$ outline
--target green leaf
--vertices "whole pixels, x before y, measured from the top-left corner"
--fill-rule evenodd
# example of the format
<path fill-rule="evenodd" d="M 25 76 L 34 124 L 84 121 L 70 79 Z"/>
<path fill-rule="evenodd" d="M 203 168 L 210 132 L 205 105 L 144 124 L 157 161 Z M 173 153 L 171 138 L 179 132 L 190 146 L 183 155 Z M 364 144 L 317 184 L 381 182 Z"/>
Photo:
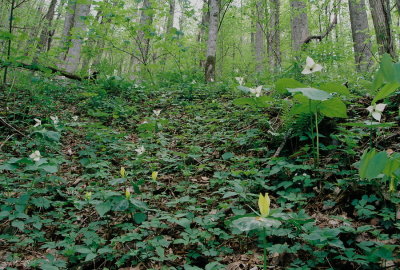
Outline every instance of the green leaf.
<path fill-rule="evenodd" d="M 376 103 L 376 101 L 380 100 L 385 98 L 394 92 L 400 87 L 400 83 L 396 82 L 392 82 L 387 84 L 383 87 L 382 88 L 376 95 L 372 102 L 372 103 Z"/>
<path fill-rule="evenodd" d="M 103 217 L 107 212 L 111 210 L 111 203 L 109 202 L 104 202 L 97 204 L 95 207 L 96 210 L 100 216 L 101 217 Z"/>
<path fill-rule="evenodd" d="M 347 87 L 342 84 L 338 83 L 330 82 L 331 83 L 326 83 L 319 86 L 319 89 L 323 90 L 329 93 L 338 93 L 338 94 L 346 96 L 350 96 L 350 93 Z"/>
<path fill-rule="evenodd" d="M 43 197 L 40 197 L 36 198 L 32 198 L 32 203 L 36 206 L 40 208 L 44 208 L 46 209 L 50 207 L 51 201 Z"/>
<path fill-rule="evenodd" d="M 17 228 L 21 231 L 25 230 L 24 229 L 25 223 L 22 221 L 18 220 L 14 220 L 11 224 L 12 226 Z"/>
<path fill-rule="evenodd" d="M 398 159 L 392 158 L 387 162 L 385 167 L 383 171 L 384 174 L 390 177 L 393 177 L 395 172 L 400 168 L 400 159 Z"/>
<path fill-rule="evenodd" d="M 233 158 L 235 155 L 234 154 L 230 152 L 227 152 L 223 154 L 222 157 L 224 160 L 228 160 Z"/>
<path fill-rule="evenodd" d="M 58 172 L 58 166 L 55 164 L 51 163 L 48 163 L 44 164 L 38 167 L 40 168 L 47 172 L 48 173 L 54 173 Z"/>
<path fill-rule="evenodd" d="M 89 253 L 88 255 L 87 253 L 87 257 L 86 255 L 85 261 L 90 261 L 97 257 L 97 255 L 93 253 Z"/>
<path fill-rule="evenodd" d="M 135 223 L 140 224 L 144 222 L 146 220 L 147 216 L 145 213 L 137 212 L 139 213 L 135 213 L 133 216 L 133 220 L 134 218 Z"/>
<path fill-rule="evenodd" d="M 312 100 L 317 100 L 321 101 L 329 99 L 332 97 L 330 94 L 324 91 L 318 89 L 312 88 L 295 88 L 293 89 L 291 88 L 287 90 L 291 93 L 295 93 L 299 92 L 303 94 L 305 96 Z"/>
<path fill-rule="evenodd" d="M 389 83 L 396 82 L 396 71 L 394 68 L 394 64 L 390 55 L 386 53 L 386 54 L 383 55 L 381 61 L 380 68 L 384 77 L 384 80 Z"/>
<path fill-rule="evenodd" d="M 283 78 L 278 80 L 277 80 L 275 84 L 275 87 L 278 93 L 286 93 L 288 88 L 302 88 L 306 87 L 305 85 L 301 83 L 294 79 L 290 78 Z"/>
<path fill-rule="evenodd" d="M 347 109 L 345 104 L 337 97 L 321 102 L 320 106 L 319 106 L 321 114 L 322 114 L 328 117 L 335 118 L 333 117 L 343 118 L 347 118 Z"/>
<path fill-rule="evenodd" d="M 377 153 L 374 149 L 369 152 L 364 153 L 361 159 L 359 171 L 360 176 L 363 180 L 365 178 L 370 180 L 371 179 L 376 178 L 378 175 L 382 173 L 385 168 L 386 164 L 388 160 L 387 153 L 385 152 L 381 152 Z"/>
<path fill-rule="evenodd" d="M 275 227 L 279 227 L 282 223 L 278 220 L 269 218 L 255 217 L 245 217 L 234 220 L 232 223 L 232 226 L 237 229 L 243 232 L 265 228 Z"/>

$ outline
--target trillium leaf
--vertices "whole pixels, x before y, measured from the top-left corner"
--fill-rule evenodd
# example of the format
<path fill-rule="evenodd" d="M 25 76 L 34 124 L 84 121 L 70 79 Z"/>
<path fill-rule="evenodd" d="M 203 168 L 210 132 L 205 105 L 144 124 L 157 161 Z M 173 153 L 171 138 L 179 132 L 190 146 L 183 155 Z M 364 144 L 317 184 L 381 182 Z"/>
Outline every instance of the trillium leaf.
<path fill-rule="evenodd" d="M 97 204 L 95 207 L 96 210 L 100 216 L 101 217 L 102 217 L 108 212 L 111 210 L 111 203 L 109 202 L 104 202 Z"/>
<path fill-rule="evenodd" d="M 293 88 L 288 88 L 288 91 L 292 93 L 296 93 L 299 92 L 303 94 L 305 96 L 312 100 L 319 100 L 321 101 L 329 99 L 332 97 L 330 94 L 324 91 L 318 89 L 312 88 L 297 88 L 291 89 Z"/>
<path fill-rule="evenodd" d="M 279 93 L 283 93 L 287 92 L 287 89 L 290 88 L 301 88 L 306 87 L 305 85 L 299 82 L 294 79 L 290 78 L 283 78 L 278 80 L 277 80 L 275 84 L 276 91 Z"/>
<path fill-rule="evenodd" d="M 398 82 L 393 82 L 387 84 L 383 87 L 382 88 L 376 95 L 372 102 L 372 103 L 376 103 L 375 102 L 385 98 L 394 92 L 400 87 L 400 83 Z"/>
<path fill-rule="evenodd" d="M 321 102 L 320 107 L 320 112 L 324 115 L 331 118 L 335 117 L 342 118 L 347 118 L 347 112 L 346 105 L 338 98 L 332 98 Z"/>
<path fill-rule="evenodd" d="M 350 96 L 350 93 L 347 87 L 342 84 L 333 82 L 329 82 L 331 83 L 326 83 L 319 86 L 319 90 L 320 89 L 329 93 L 337 93 L 341 95 L 348 96 Z"/>
<path fill-rule="evenodd" d="M 252 217 L 245 217 L 232 221 L 232 226 L 241 231 L 248 231 L 260 229 L 265 228 L 275 227 L 279 227 L 282 223 L 278 220 L 270 218 Z"/>

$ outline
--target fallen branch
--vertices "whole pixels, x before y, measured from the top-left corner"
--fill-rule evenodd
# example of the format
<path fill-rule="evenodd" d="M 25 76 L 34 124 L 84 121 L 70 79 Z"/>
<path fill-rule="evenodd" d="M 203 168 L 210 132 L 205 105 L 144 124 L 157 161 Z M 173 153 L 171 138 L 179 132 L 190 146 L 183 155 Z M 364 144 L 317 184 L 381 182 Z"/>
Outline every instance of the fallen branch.
<path fill-rule="evenodd" d="M 65 71 L 52 67 L 44 66 L 37 64 L 28 64 L 17 62 L 8 62 L 1 60 L 0 61 L 0 68 L 7 67 L 22 68 L 34 71 L 46 72 L 50 71 L 53 74 L 57 74 L 73 80 L 81 81 L 85 79 L 88 79 L 90 77 L 85 77 L 83 78 L 77 75 L 69 73 Z"/>

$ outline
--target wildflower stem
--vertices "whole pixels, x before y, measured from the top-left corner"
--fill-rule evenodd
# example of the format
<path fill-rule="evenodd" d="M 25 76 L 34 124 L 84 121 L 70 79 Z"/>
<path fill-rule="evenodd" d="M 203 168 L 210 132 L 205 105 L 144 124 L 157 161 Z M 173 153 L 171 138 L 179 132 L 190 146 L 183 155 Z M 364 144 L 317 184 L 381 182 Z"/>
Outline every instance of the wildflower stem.
<path fill-rule="evenodd" d="M 266 270 L 267 270 L 267 244 L 266 233 L 266 229 L 264 226 L 263 231 L 263 235 L 262 233 L 263 241 L 263 269 Z"/>
<path fill-rule="evenodd" d="M 316 136 L 316 164 L 315 162 L 316 167 L 318 167 L 319 161 L 319 137 L 318 120 L 318 116 L 316 111 L 315 113 L 315 120 Z"/>

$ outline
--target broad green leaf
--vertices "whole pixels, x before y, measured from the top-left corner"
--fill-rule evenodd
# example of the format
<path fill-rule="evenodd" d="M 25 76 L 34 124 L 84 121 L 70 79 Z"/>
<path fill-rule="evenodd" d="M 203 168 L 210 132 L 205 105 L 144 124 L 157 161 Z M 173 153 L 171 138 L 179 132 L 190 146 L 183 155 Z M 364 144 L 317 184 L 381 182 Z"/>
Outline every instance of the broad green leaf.
<path fill-rule="evenodd" d="M 318 89 L 312 88 L 296 88 L 292 89 L 288 89 L 289 92 L 294 93 L 300 92 L 301 93 L 305 96 L 312 100 L 317 100 L 321 101 L 329 99 L 332 97 L 330 94 L 324 91 Z"/>
<path fill-rule="evenodd" d="M 21 231 L 25 230 L 24 229 L 25 223 L 22 221 L 18 220 L 14 220 L 11 224 L 12 226 L 17 228 Z"/>
<path fill-rule="evenodd" d="M 306 87 L 305 85 L 301 83 L 294 79 L 290 78 L 283 78 L 278 80 L 277 80 L 275 84 L 275 87 L 278 93 L 286 93 L 288 88 L 301 88 Z"/>
<path fill-rule="evenodd" d="M 381 69 L 380 69 L 376 72 L 374 80 L 372 84 L 372 89 L 374 90 L 378 90 L 384 83 L 384 77 L 383 73 Z"/>
<path fill-rule="evenodd" d="M 389 160 L 388 161 L 383 171 L 384 174 L 390 177 L 392 177 L 396 171 L 397 170 L 400 168 L 400 159 L 397 159 L 393 158 Z"/>
<path fill-rule="evenodd" d="M 227 152 L 223 154 L 222 157 L 224 160 L 228 160 L 234 157 L 235 155 L 234 154 L 230 152 Z"/>
<path fill-rule="evenodd" d="M 360 176 L 362 179 L 365 178 L 370 180 L 377 177 L 379 174 L 383 173 L 383 171 L 385 167 L 388 160 L 387 153 L 385 152 L 380 152 L 376 153 L 373 149 L 370 153 L 365 156 L 365 162 L 364 159 L 364 155 L 363 157 L 360 164 Z"/>
<path fill-rule="evenodd" d="M 95 207 L 96 210 L 100 216 L 101 217 L 103 217 L 107 212 L 111 210 L 111 203 L 109 202 L 104 202 L 97 204 Z"/>
<path fill-rule="evenodd" d="M 90 261 L 94 259 L 94 257 L 95 259 L 97 255 L 93 253 L 89 253 L 89 255 L 88 253 L 85 259 L 85 261 Z"/>
<path fill-rule="evenodd" d="M 384 78 L 384 80 L 388 83 L 396 82 L 396 72 L 394 68 L 394 64 L 390 55 L 386 53 L 382 57 L 380 67 L 382 71 Z"/>
<path fill-rule="evenodd" d="M 48 173 L 54 173 L 58 172 L 58 166 L 55 164 L 48 163 L 40 166 L 38 167 L 40 168 L 47 172 Z"/>
<path fill-rule="evenodd" d="M 376 150 L 374 149 L 370 150 L 372 151 L 365 151 L 361 158 L 360 163 L 359 170 L 359 174 L 361 179 L 365 179 L 367 174 L 367 170 L 371 160 L 376 154 Z"/>
<path fill-rule="evenodd" d="M 338 94 L 346 96 L 350 96 L 350 93 L 347 87 L 342 84 L 338 83 L 330 82 L 331 83 L 326 83 L 319 86 L 319 89 L 323 90 L 329 93 L 338 93 Z"/>
<path fill-rule="evenodd" d="M 392 82 L 387 84 L 383 87 L 382 88 L 376 95 L 372 102 L 373 103 L 375 103 L 377 101 L 387 97 L 394 92 L 400 87 L 400 83 L 396 82 Z"/>
<path fill-rule="evenodd" d="M 133 216 L 133 220 L 134 218 L 135 223 L 140 224 L 144 222 L 146 220 L 147 216 L 145 213 L 137 212 L 139 213 L 135 213 Z"/>
<path fill-rule="evenodd" d="M 282 223 L 278 220 L 269 218 L 253 217 L 245 217 L 234 220 L 231 225 L 241 231 L 248 231 L 260 229 L 265 228 L 275 227 L 279 227 Z"/>
<path fill-rule="evenodd" d="M 319 106 L 320 112 L 322 114 L 328 117 L 335 118 L 333 117 L 343 118 L 347 118 L 347 109 L 345 104 L 339 99 L 338 97 L 323 101 Z"/>

